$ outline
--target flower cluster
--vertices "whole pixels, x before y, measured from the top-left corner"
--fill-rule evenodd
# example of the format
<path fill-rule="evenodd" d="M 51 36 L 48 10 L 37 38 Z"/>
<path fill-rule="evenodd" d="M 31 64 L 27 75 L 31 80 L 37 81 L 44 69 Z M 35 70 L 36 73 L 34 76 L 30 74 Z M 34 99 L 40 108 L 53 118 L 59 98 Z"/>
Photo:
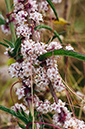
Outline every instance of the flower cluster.
<path fill-rule="evenodd" d="M 51 81 L 52 88 L 53 87 L 54 92 L 62 92 L 65 88 L 65 86 L 59 73 L 57 65 L 57 60 L 60 56 L 54 56 L 54 54 L 50 57 L 46 59 L 43 61 L 39 61 L 38 58 L 41 55 L 54 50 L 62 49 L 64 47 L 57 41 L 53 41 L 48 44 L 46 44 L 43 42 L 41 42 L 41 32 L 37 31 L 34 31 L 34 27 L 35 27 L 41 23 L 39 22 L 43 22 L 43 16 L 49 9 L 48 3 L 45 0 L 40 2 L 37 0 L 14 0 L 14 9 L 11 15 L 13 20 L 14 25 L 17 38 L 20 37 L 21 39 L 20 53 L 22 56 L 22 60 L 16 60 L 16 62 L 11 64 L 9 67 L 8 71 L 12 78 L 15 77 L 22 80 L 22 86 L 21 88 L 16 90 L 16 95 L 18 95 L 18 99 L 20 100 L 20 99 L 24 98 L 26 103 L 26 106 L 30 107 L 30 103 L 32 102 L 31 85 L 31 80 L 32 78 L 34 91 L 38 92 L 45 91 L 48 87 Z M 84 129 L 85 127 L 84 122 L 77 119 L 71 116 L 72 113 L 70 113 L 64 103 L 59 99 L 57 103 L 54 102 L 52 105 L 49 100 L 44 101 L 44 102 L 40 100 L 36 94 L 34 93 L 33 97 L 33 101 L 34 107 L 35 108 L 37 112 L 42 112 L 40 113 L 45 114 L 49 112 L 53 112 L 53 123 L 58 126 L 66 128 Z M 17 107 L 20 111 L 20 107 L 22 107 L 25 112 L 27 108 L 23 105 L 19 105 L 17 102 L 12 108 L 15 112 Z M 13 52 L 14 49 L 8 48 L 6 52 L 6 53 L 10 58 L 9 49 L 11 49 L 10 52 Z M 73 48 L 69 45 L 70 46 L 66 46 L 66 50 L 73 50 Z M 60 0 L 52 0 L 52 2 L 56 3 L 60 3 L 62 1 Z"/>
<path fill-rule="evenodd" d="M 63 103 L 59 98 L 57 105 L 55 102 L 52 104 L 47 100 L 43 103 L 38 104 L 41 106 L 38 106 L 37 111 L 41 112 L 45 114 L 49 112 L 50 112 L 54 111 L 53 120 L 53 124 L 57 126 L 64 127 L 66 129 L 70 128 L 79 129 L 84 129 L 85 127 L 84 121 L 80 120 L 79 120 L 76 118 L 71 116 L 72 114 L 67 108 L 66 106 L 65 108 L 65 103 Z"/>

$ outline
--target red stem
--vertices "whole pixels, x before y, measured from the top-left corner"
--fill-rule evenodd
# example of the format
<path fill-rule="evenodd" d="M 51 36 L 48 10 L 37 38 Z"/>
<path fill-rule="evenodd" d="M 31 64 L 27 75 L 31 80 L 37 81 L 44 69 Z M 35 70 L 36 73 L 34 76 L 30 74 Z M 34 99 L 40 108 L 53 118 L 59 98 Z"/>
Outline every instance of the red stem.
<path fill-rule="evenodd" d="M 21 83 L 23 81 L 18 81 L 16 82 L 11 86 L 10 93 L 11 98 L 14 105 L 15 105 L 15 104 L 12 94 L 12 90 L 14 86 L 18 83 Z"/>
<path fill-rule="evenodd" d="M 37 123 L 47 125 L 54 127 L 58 129 L 62 129 L 61 128 L 52 124 L 42 122 L 36 121 L 34 121 L 34 123 Z M 26 126 L 26 128 L 30 127 L 28 126 L 31 125 L 33 122 L 30 123 Z"/>

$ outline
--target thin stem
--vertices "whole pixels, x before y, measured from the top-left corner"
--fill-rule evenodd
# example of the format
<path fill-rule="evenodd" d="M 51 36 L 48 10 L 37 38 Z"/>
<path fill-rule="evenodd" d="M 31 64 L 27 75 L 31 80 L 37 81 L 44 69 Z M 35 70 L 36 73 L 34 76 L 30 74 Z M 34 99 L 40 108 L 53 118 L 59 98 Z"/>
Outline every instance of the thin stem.
<path fill-rule="evenodd" d="M 62 79 L 64 85 L 75 95 L 82 100 L 84 99 L 76 93 L 72 88 L 68 86 L 64 80 Z"/>
<path fill-rule="evenodd" d="M 55 125 L 43 122 L 38 121 L 34 121 L 34 123 L 37 123 L 47 125 L 54 127 L 58 129 L 62 129 L 61 128 Z M 33 124 L 32 123 L 32 122 L 28 124 L 27 127 L 28 129 L 29 125 Z"/>
<path fill-rule="evenodd" d="M 58 102 L 58 99 L 55 92 L 51 82 L 49 84 L 50 91 L 52 95 L 53 96 L 56 103 Z"/>
<path fill-rule="evenodd" d="M 79 113 L 79 119 L 81 119 L 82 114 L 83 102 L 82 100 L 81 107 Z"/>
<path fill-rule="evenodd" d="M 16 36 L 14 27 L 13 22 L 10 22 L 10 28 L 12 37 L 12 41 L 15 42 L 16 40 Z M 6 7 L 7 9 L 7 13 L 10 14 L 11 13 L 10 2 L 9 0 L 5 0 Z M 12 15 L 9 15 L 9 19 L 10 21 L 12 17 L 10 16 Z"/>
<path fill-rule="evenodd" d="M 73 115 L 75 118 L 74 107 L 72 106 L 73 104 L 71 97 L 69 95 L 68 91 L 65 89 L 67 96 L 68 101 L 72 112 L 73 112 Z M 72 104 L 71 105 L 71 103 L 72 103 Z"/>
<path fill-rule="evenodd" d="M 15 104 L 12 94 L 12 90 L 14 86 L 18 83 L 22 83 L 22 81 L 18 81 L 16 82 L 12 85 L 10 90 L 10 94 L 13 104 L 14 106 Z"/>

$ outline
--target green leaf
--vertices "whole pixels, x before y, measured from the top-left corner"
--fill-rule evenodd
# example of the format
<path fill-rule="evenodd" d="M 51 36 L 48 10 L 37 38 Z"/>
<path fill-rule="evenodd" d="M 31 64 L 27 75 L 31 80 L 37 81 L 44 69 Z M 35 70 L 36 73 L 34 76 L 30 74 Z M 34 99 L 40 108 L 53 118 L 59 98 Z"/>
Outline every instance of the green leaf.
<path fill-rule="evenodd" d="M 10 57 L 14 57 L 12 58 L 16 59 L 14 58 L 15 54 L 10 52 L 9 50 L 8 53 L 10 56 Z"/>
<path fill-rule="evenodd" d="M 14 53 L 17 54 L 18 53 L 20 49 L 21 41 L 20 37 L 16 40 L 15 44 Z"/>
<path fill-rule="evenodd" d="M 52 0 L 46 0 L 49 4 L 53 11 L 55 15 L 57 20 L 59 21 L 59 19 L 55 8 L 52 2 L 50 1 Z"/>
<path fill-rule="evenodd" d="M 39 61 L 42 61 L 49 57 L 51 57 L 53 55 L 61 55 L 75 58 L 80 60 L 85 61 L 85 55 L 71 50 L 58 49 L 58 50 L 51 51 L 44 54 L 38 57 Z"/>
<path fill-rule="evenodd" d="M 24 115 L 19 111 L 21 110 L 17 109 L 17 115 L 22 116 Z"/>
<path fill-rule="evenodd" d="M 5 42 L 10 45 L 11 48 L 15 48 L 14 47 L 13 43 L 5 39 L 4 40 Z"/>
<path fill-rule="evenodd" d="M 14 45 L 15 45 L 15 47 L 13 51 L 14 53 L 13 54 L 16 60 L 22 58 L 20 52 L 19 54 L 21 47 L 21 41 L 20 37 L 18 38 L 17 39 Z"/>
<path fill-rule="evenodd" d="M 19 126 L 23 129 L 28 129 L 26 127 L 18 122 L 17 122 Z"/>
<path fill-rule="evenodd" d="M 11 109 L 8 108 L 1 105 L 0 106 L 0 110 L 2 110 L 14 116 L 17 116 L 17 113 Z"/>
<path fill-rule="evenodd" d="M 15 44 L 15 49 L 16 47 L 21 45 L 21 41 L 20 37 L 16 39 Z"/>
<path fill-rule="evenodd" d="M 6 44 L 1 42 L 0 42 L 0 44 L 8 48 L 10 47 Z"/>
<path fill-rule="evenodd" d="M 6 24 L 5 19 L 4 21 L 1 17 L 0 20 L 0 25 L 5 25 Z"/>
<path fill-rule="evenodd" d="M 34 26 L 34 30 L 38 29 L 36 30 L 43 28 L 47 29 L 54 33 L 55 34 L 55 38 L 56 36 L 59 40 L 61 44 L 62 42 L 61 38 L 60 38 L 58 33 L 50 27 L 46 25 L 39 25 L 35 27 Z"/>
<path fill-rule="evenodd" d="M 26 114 L 22 108 L 23 107 L 20 107 L 22 115 L 23 114 L 29 121 L 29 116 Z"/>
<path fill-rule="evenodd" d="M 0 106 L 0 110 L 2 110 L 16 117 L 22 121 L 26 124 L 30 123 L 29 122 L 26 117 L 23 116 L 23 115 L 16 112 L 11 109 L 8 108 L 1 105 Z"/>
<path fill-rule="evenodd" d="M 26 114 L 23 109 L 24 108 L 20 107 L 21 112 L 25 117 L 26 115 Z"/>
<path fill-rule="evenodd" d="M 18 59 L 22 59 L 22 57 L 20 53 L 19 53 L 21 48 L 20 45 L 21 45 L 21 41 L 20 37 L 19 37 L 14 44 L 15 46 L 13 51 L 12 52 L 8 51 L 8 54 L 16 60 Z"/>

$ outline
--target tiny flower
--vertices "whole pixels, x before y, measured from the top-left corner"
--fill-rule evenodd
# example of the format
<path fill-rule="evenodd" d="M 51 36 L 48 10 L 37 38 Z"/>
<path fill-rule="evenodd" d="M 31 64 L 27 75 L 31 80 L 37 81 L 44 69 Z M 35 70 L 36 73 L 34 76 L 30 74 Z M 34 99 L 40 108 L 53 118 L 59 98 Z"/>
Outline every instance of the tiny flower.
<path fill-rule="evenodd" d="M 66 50 L 74 50 L 74 48 L 69 44 L 70 45 L 66 46 Z"/>
<path fill-rule="evenodd" d="M 29 19 L 30 19 L 34 20 L 38 25 L 39 23 L 39 21 L 43 21 L 43 20 L 42 16 L 43 18 L 42 14 L 39 13 L 35 11 L 34 13 L 30 13 L 30 15 Z"/>

